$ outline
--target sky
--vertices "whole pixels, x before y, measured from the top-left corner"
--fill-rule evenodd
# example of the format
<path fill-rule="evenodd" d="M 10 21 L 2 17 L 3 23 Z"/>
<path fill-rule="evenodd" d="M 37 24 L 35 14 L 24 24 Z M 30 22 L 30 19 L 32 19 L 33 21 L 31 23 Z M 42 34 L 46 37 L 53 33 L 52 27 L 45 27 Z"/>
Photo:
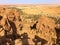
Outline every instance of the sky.
<path fill-rule="evenodd" d="M 60 4 L 60 0 L 0 0 L 0 4 Z"/>

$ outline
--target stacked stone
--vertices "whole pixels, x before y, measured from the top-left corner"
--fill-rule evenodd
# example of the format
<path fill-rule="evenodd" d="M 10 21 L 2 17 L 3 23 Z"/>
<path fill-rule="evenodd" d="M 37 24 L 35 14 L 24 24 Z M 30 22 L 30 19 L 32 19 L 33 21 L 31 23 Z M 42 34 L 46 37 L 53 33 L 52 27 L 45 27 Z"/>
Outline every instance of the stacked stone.
<path fill-rule="evenodd" d="M 2 16 L 3 17 L 2 20 L 0 20 L 0 25 L 2 25 L 3 26 L 3 28 L 8 29 L 10 28 L 10 24 L 8 23 L 8 26 L 5 26 L 5 22 L 7 20 L 7 17 L 11 21 L 16 24 L 15 25 L 17 29 L 16 31 L 17 31 L 17 34 L 21 35 L 21 34 L 27 33 L 28 34 L 28 37 L 29 39 L 28 39 L 29 44 L 35 45 L 35 43 L 33 42 L 33 40 L 35 36 L 38 36 L 39 38 L 46 40 L 47 42 L 46 45 L 52 45 L 53 43 L 56 43 L 56 39 L 58 38 L 56 37 L 56 31 L 55 31 L 55 28 L 56 26 L 55 26 L 55 21 L 52 19 L 45 16 L 42 16 L 41 17 L 37 19 L 37 23 L 36 23 L 36 29 L 32 29 L 30 27 L 31 25 L 30 23 L 29 24 L 21 20 L 21 18 L 20 17 L 21 15 L 20 15 L 20 12 L 16 9 L 15 8 L 2 8 L 2 7 L 0 7 L 0 16 Z M 22 40 L 21 39 L 17 39 L 15 40 L 15 45 L 19 45 L 18 42 L 20 42 L 20 45 L 22 45 Z M 3 30 L 3 31 L 0 32 L 0 36 L 4 36 L 4 29 L 0 28 L 0 30 Z M 30 20 L 27 20 L 29 22 Z M 22 36 L 21 38 L 23 38 Z M 10 32 L 11 33 L 12 31 Z M 8 26 L 9 26 L 9 27 Z M 11 29 L 12 30 L 12 29 Z"/>
<path fill-rule="evenodd" d="M 36 26 L 38 31 L 37 35 L 41 38 L 42 38 L 48 41 L 48 44 L 46 45 L 53 45 L 51 44 L 55 43 L 56 39 L 57 39 L 56 35 L 55 26 L 55 21 L 54 20 L 49 18 L 45 16 L 41 16 L 38 20 L 37 26 Z"/>

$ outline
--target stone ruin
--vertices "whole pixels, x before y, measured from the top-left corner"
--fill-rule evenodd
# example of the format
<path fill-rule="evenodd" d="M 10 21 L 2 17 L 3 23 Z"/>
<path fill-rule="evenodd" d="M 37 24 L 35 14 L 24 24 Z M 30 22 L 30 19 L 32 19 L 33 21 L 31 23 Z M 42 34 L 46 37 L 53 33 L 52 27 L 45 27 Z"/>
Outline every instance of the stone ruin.
<path fill-rule="evenodd" d="M 22 22 L 21 15 L 18 9 L 14 8 L 13 9 L 11 8 L 4 7 L 6 8 L 0 7 L 0 45 L 51 45 L 55 44 L 56 45 L 56 39 L 57 39 L 55 27 L 56 27 L 55 22 L 53 19 L 49 18 L 46 16 L 41 16 L 41 17 L 37 19 L 38 20 L 34 22 L 32 26 L 29 24 L 23 21 Z"/>

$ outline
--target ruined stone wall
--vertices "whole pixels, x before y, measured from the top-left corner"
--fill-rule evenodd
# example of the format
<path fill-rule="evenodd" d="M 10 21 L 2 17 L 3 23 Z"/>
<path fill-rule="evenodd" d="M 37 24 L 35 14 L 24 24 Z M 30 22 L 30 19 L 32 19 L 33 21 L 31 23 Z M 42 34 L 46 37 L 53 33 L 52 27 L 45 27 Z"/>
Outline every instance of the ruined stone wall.
<path fill-rule="evenodd" d="M 21 15 L 22 15 L 21 12 L 17 8 L 9 8 L 9 7 L 8 8 L 6 7 L 4 8 L 4 7 L 0 7 L 0 16 L 4 17 L 0 20 L 0 25 L 2 25 L 2 27 L 0 27 L 0 29 L 1 31 L 0 31 L 0 37 L 3 37 L 5 34 L 4 34 L 4 30 L 7 30 L 8 31 L 8 35 L 11 35 L 12 32 L 13 32 L 13 29 L 14 27 L 12 28 L 13 22 L 15 24 L 16 28 L 15 30 L 18 32 L 16 33 L 15 37 L 12 37 L 15 38 L 14 42 L 15 42 L 15 45 L 24 45 L 23 42 L 25 43 L 25 45 L 27 45 L 27 42 L 23 40 L 28 40 L 28 41 L 30 45 L 35 45 L 36 43 L 37 45 L 39 44 L 39 45 L 45 45 L 43 44 L 43 41 L 46 45 L 52 45 L 53 43 L 56 43 L 57 36 L 56 35 L 55 27 L 57 26 L 55 25 L 55 21 L 52 19 L 45 16 L 41 16 L 38 19 L 36 19 L 37 20 L 32 23 L 32 20 L 29 19 L 24 19 L 24 21 L 22 20 Z M 11 24 L 9 21 L 11 21 L 12 22 L 12 25 Z M 6 24 L 6 21 L 7 21 L 7 24 Z M 17 34 L 18 36 L 16 36 Z M 25 37 L 23 35 L 25 35 Z M 16 39 L 15 37 L 17 37 Z M 4 35 L 1 34 L 4 34 Z M 9 39 L 10 40 L 11 38 Z M 31 24 L 33 24 L 31 25 Z M 2 32 L 3 31 L 3 33 Z M 1 35 L 2 35 L 2 36 Z M 25 39 L 26 38 L 26 39 Z M 12 40 L 13 41 L 13 40 Z M 9 44 L 9 43 L 8 43 Z M 13 45 L 13 44 L 12 45 Z"/>

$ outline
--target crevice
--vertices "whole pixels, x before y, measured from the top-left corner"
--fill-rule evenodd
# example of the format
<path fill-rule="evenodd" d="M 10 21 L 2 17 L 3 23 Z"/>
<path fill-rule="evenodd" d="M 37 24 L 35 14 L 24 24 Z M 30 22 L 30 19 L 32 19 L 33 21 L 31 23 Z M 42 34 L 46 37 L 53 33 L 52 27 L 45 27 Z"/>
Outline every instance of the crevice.
<path fill-rule="evenodd" d="M 35 22 L 33 26 L 30 26 L 31 30 L 33 29 L 37 29 L 36 26 L 38 22 L 37 20 L 36 24 Z"/>

